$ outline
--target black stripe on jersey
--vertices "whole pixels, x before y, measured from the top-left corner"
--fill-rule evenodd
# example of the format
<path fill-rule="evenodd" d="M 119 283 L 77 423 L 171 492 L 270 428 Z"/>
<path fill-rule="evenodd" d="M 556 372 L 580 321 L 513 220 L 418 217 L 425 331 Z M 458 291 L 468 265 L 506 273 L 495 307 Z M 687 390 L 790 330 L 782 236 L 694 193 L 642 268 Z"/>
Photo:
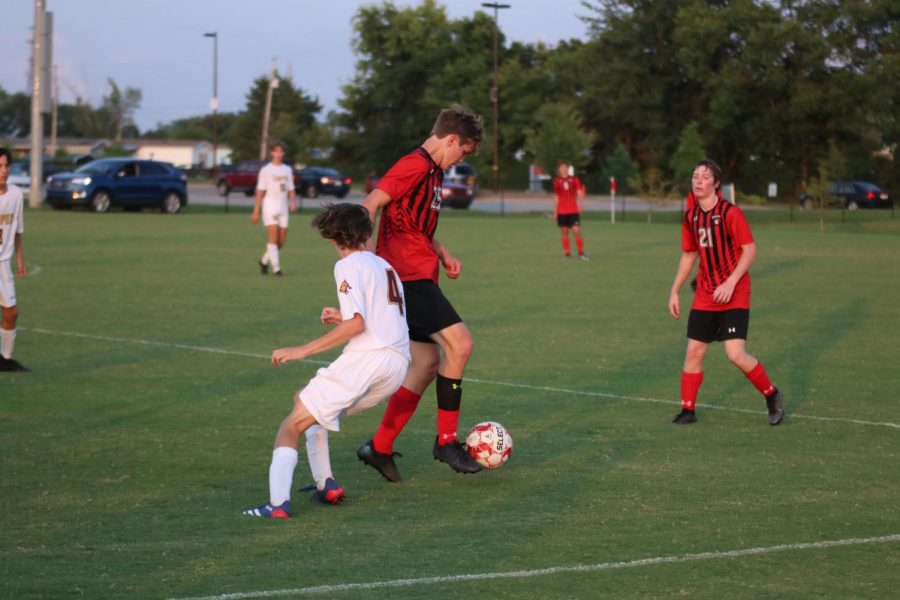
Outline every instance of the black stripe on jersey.
<path fill-rule="evenodd" d="M 731 275 L 731 266 L 735 264 L 734 260 L 736 256 L 734 242 L 727 228 L 728 215 L 733 206 L 729 203 L 720 201 L 721 209 L 720 211 L 721 215 L 719 236 L 721 240 L 719 253 L 723 267 L 722 281 Z M 724 272 L 727 267 L 728 272 Z"/>

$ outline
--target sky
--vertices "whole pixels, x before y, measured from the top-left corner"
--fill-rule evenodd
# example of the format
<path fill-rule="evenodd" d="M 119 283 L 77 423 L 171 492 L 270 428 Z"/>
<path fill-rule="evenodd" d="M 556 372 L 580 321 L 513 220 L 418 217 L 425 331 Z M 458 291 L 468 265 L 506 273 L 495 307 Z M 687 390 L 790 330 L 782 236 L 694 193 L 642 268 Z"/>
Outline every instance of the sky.
<path fill-rule="evenodd" d="M 73 103 L 78 96 L 96 106 L 109 90 L 107 79 L 112 78 L 120 88 L 137 87 L 144 97 L 134 119 L 142 132 L 177 119 L 209 113 L 213 86 L 213 40 L 202 35 L 207 32 L 218 33 L 218 91 L 220 112 L 242 111 L 253 80 L 269 72 L 274 58 L 279 72 L 292 74 L 295 83 L 323 105 L 321 117 L 338 106 L 342 86 L 353 78 L 357 58 L 352 49 L 352 17 L 360 6 L 381 3 L 344 0 L 252 0 L 246 3 L 208 0 L 45 0 L 46 9 L 54 14 L 53 54 L 59 77 L 60 102 Z M 572 38 L 585 39 L 587 28 L 578 17 L 588 13 L 579 0 L 503 0 L 512 7 L 498 11 L 500 27 L 508 41 L 554 44 Z M 0 38 L 3 49 L 0 64 L 0 86 L 9 93 L 30 90 L 29 76 L 34 0 L 3 0 L 0 15 Z M 442 0 L 450 19 L 469 17 L 481 9 L 481 0 Z M 397 7 L 418 5 L 418 1 L 393 0 Z"/>

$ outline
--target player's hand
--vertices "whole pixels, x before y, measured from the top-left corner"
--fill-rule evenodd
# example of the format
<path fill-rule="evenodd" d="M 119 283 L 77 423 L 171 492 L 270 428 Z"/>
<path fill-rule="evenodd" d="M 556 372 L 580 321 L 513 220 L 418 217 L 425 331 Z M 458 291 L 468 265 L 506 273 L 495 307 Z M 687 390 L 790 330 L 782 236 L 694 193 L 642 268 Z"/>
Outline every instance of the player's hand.
<path fill-rule="evenodd" d="M 271 363 L 275 366 L 281 366 L 291 361 L 302 360 L 305 356 L 300 347 L 289 347 L 287 348 L 281 348 L 273 351 L 271 357 Z"/>
<path fill-rule="evenodd" d="M 716 303 L 723 304 L 728 303 L 731 299 L 734 292 L 735 284 L 728 280 L 727 280 L 717 287 L 713 294 L 713 299 Z"/>
<path fill-rule="evenodd" d="M 291 213 L 296 213 L 297 211 L 297 205 L 296 201 L 291 201 L 290 205 L 290 209 L 289 209 Z"/>
<path fill-rule="evenodd" d="M 335 325 L 342 322 L 343 320 L 339 309 L 332 307 L 324 307 L 320 316 L 321 322 L 326 325 Z"/>
<path fill-rule="evenodd" d="M 668 306 L 669 311 L 673 318 L 678 319 L 680 315 L 680 300 L 678 292 L 674 291 L 670 295 Z"/>
<path fill-rule="evenodd" d="M 24 262 L 19 262 L 17 266 L 18 267 L 17 272 L 18 277 L 22 277 L 26 276 L 27 272 L 27 268 Z"/>
<path fill-rule="evenodd" d="M 251 221 L 253 224 L 257 224 L 259 220 L 259 212 L 255 210 L 254 210 L 251 215 Z"/>
<path fill-rule="evenodd" d="M 450 279 L 454 279 L 458 278 L 461 272 L 462 265 L 460 261 L 448 253 L 446 252 L 442 261 L 444 267 L 447 275 Z"/>

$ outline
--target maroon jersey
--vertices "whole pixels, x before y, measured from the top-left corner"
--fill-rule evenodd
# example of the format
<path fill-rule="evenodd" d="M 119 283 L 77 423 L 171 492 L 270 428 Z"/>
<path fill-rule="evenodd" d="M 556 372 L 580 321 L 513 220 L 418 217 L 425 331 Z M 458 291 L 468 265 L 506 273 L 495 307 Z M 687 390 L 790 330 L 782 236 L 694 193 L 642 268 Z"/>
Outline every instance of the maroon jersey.
<path fill-rule="evenodd" d="M 439 259 L 432 246 L 432 241 L 437 225 L 441 202 L 441 187 L 443 179 L 443 171 L 423 148 L 419 147 L 399 160 L 375 186 L 389 195 L 392 199 L 382 209 L 376 253 L 392 265 L 402 281 L 429 279 L 437 283 L 439 274 Z"/>
<path fill-rule="evenodd" d="M 578 191 L 582 188 L 582 184 L 576 176 L 569 176 L 565 177 L 557 177 L 553 179 L 553 188 L 558 200 L 557 209 L 557 214 L 563 215 L 576 214 L 580 212 L 578 208 L 577 199 Z"/>
<path fill-rule="evenodd" d="M 750 309 L 750 273 L 745 273 L 736 285 L 731 300 L 725 304 L 716 303 L 712 297 L 715 289 L 730 276 L 743 253 L 742 246 L 753 243 L 752 233 L 742 212 L 738 207 L 720 197 L 715 206 L 709 210 L 704 210 L 696 203 L 685 211 L 682 232 L 682 247 L 685 252 L 699 252 L 700 264 L 697 279 L 697 288 L 692 308 L 700 310 L 719 311 L 742 308 Z"/>

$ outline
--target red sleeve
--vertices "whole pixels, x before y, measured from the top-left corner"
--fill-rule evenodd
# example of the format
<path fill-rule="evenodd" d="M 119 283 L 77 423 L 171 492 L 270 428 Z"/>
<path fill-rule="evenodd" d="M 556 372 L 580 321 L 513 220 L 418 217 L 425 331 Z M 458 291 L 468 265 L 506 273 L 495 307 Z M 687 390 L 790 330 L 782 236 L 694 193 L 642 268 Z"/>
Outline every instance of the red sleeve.
<path fill-rule="evenodd" d="M 739 246 L 742 246 L 754 243 L 754 241 L 751 230 L 744 214 L 737 206 L 733 206 L 729 212 L 727 225 L 729 233 Z"/>
<path fill-rule="evenodd" d="M 558 177 L 554 177 L 552 181 L 552 183 L 553 189 L 555 194 L 559 194 L 560 179 Z"/>
<path fill-rule="evenodd" d="M 376 188 L 380 189 L 389 195 L 392 200 L 397 200 L 410 191 L 415 184 L 421 180 L 423 173 L 432 167 L 421 155 L 414 153 L 405 156 L 396 162 L 386 174 L 376 183 Z"/>
<path fill-rule="evenodd" d="M 689 219 L 689 212 L 684 215 L 682 222 L 682 250 L 685 252 L 697 252 L 699 249 L 696 244 L 695 238 L 691 229 Z"/>

